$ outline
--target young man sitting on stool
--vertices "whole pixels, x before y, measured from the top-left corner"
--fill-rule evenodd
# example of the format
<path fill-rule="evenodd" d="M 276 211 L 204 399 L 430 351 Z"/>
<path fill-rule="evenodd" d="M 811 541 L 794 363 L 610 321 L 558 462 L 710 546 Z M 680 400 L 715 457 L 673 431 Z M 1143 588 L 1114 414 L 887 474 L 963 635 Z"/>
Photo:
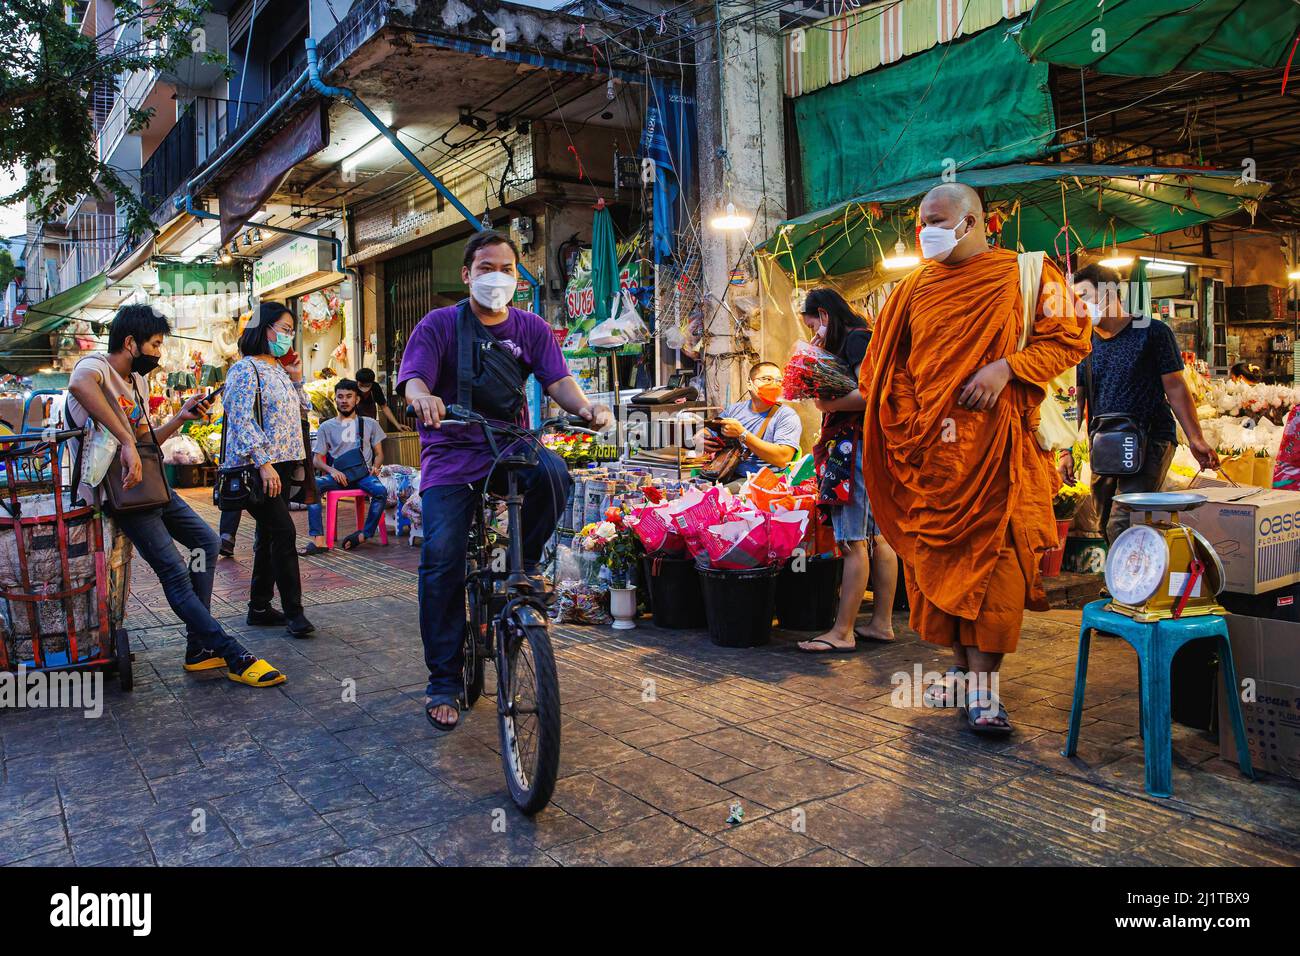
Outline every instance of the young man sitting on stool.
<path fill-rule="evenodd" d="M 384 516 L 388 492 L 378 476 L 383 463 L 382 443 L 386 433 L 375 419 L 358 415 L 356 409 L 360 396 L 358 384 L 350 379 L 341 379 L 335 388 L 336 417 L 323 422 L 318 429 L 313 449 L 315 466 L 321 474 L 316 478 L 320 502 L 308 506 L 309 533 L 314 540 L 299 553 L 306 555 L 322 554 L 327 551 L 322 522 L 322 505 L 328 492 L 344 489 L 358 489 L 370 496 L 369 510 L 363 528 L 343 538 L 342 547 L 349 550 L 374 537 Z"/>

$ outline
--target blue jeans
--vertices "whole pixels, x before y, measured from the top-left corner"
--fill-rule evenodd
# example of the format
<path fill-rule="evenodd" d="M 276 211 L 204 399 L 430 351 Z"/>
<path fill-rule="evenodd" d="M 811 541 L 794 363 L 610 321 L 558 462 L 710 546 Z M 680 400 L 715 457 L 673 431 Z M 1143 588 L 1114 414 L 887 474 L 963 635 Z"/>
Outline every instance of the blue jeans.
<path fill-rule="evenodd" d="M 387 500 L 387 490 L 380 479 L 372 475 L 368 475 L 358 482 L 348 484 L 346 488 L 362 490 L 370 496 L 369 510 L 361 533 L 367 539 L 372 539 L 376 535 L 379 522 L 383 517 Z M 321 476 L 316 478 L 317 487 L 321 503 L 308 505 L 308 534 L 315 538 L 324 535 L 322 516 L 324 497 L 327 492 L 345 488 L 331 476 Z"/>
<path fill-rule="evenodd" d="M 419 602 L 421 634 L 429 676 L 427 692 L 431 695 L 458 695 L 463 689 L 463 644 L 466 626 L 465 567 L 471 523 L 483 489 L 482 483 L 434 486 L 425 490 L 421 497 L 423 538 L 419 579 Z M 516 472 L 523 499 L 522 515 L 523 555 L 526 569 L 534 570 L 565 506 L 572 481 L 562 459 L 550 452 L 538 452 L 539 465 Z M 504 475 L 492 486 L 504 488 Z"/>
<path fill-rule="evenodd" d="M 237 657 L 245 653 L 242 645 L 228 635 L 210 613 L 210 603 L 220 537 L 172 490 L 169 504 L 144 512 L 126 513 L 115 516 L 116 522 L 160 580 L 169 606 L 184 623 L 191 643 L 198 643 L 224 657 Z M 191 553 L 185 555 L 176 551 L 177 542 Z"/>

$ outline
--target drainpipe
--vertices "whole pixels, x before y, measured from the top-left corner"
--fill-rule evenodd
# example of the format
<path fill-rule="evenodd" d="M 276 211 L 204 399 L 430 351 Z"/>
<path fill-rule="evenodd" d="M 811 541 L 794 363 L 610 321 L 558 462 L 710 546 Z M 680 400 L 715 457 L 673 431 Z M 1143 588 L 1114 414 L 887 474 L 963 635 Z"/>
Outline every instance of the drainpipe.
<path fill-rule="evenodd" d="M 394 147 L 476 230 L 483 228 L 482 224 L 456 196 L 403 144 L 392 130 L 377 117 L 351 89 L 329 86 L 321 80 L 315 38 L 308 37 L 306 41 L 308 79 L 311 86 L 326 97 L 344 99 L 367 119 L 383 137 L 389 141 Z M 518 269 L 533 290 L 533 312 L 540 312 L 540 282 L 521 262 Z"/>

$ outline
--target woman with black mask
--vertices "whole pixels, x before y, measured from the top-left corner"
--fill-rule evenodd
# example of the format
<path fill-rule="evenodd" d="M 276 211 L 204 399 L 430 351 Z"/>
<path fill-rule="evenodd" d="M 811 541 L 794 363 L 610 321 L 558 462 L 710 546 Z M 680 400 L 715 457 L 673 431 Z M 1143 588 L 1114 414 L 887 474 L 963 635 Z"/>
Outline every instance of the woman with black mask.
<path fill-rule="evenodd" d="M 819 477 L 824 487 L 829 473 L 840 500 L 829 507 L 835 539 L 845 559 L 838 613 L 831 630 L 815 639 L 798 644 L 800 650 L 809 653 L 852 652 L 859 639 L 883 642 L 893 641 L 892 612 L 897 582 L 897 555 L 874 526 L 862 472 L 862 447 L 865 400 L 856 389 L 839 399 L 814 401 L 823 414 L 821 435 L 814 452 Z M 872 335 L 866 321 L 832 288 L 818 288 L 807 293 L 802 318 L 814 337 L 812 342 L 844 360 L 856 381 Z M 854 625 L 869 578 L 873 586 L 873 615 L 867 627 L 859 631 Z"/>
<path fill-rule="evenodd" d="M 256 521 L 253 570 L 247 623 L 252 626 L 285 624 L 291 637 L 308 638 L 315 630 L 303 612 L 295 527 L 289 508 L 290 483 L 306 457 L 301 417 L 308 404 L 302 389 L 302 364 L 293 357 L 294 316 L 284 305 L 263 302 L 242 333 L 238 343 L 243 356 L 228 372 L 222 397 L 225 410 L 223 470 L 251 464 L 257 468 L 264 493 L 262 503 L 247 509 Z M 274 589 L 279 589 L 283 612 L 270 605 Z"/>

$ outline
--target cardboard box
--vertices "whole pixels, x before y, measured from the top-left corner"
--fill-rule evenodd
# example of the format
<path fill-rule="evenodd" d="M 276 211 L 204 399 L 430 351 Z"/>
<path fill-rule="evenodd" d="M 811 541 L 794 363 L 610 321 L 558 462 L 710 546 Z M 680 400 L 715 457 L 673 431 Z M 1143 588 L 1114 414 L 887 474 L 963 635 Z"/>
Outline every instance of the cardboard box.
<path fill-rule="evenodd" d="M 1300 627 L 1298 623 L 1237 615 L 1226 615 L 1238 682 L 1250 681 L 1251 700 L 1243 700 L 1242 709 L 1254 769 L 1300 780 Z M 1235 740 L 1224 696 L 1219 697 L 1220 756 L 1234 764 L 1237 760 Z"/>
<path fill-rule="evenodd" d="M 1189 490 L 1208 498 L 1207 504 L 1180 514 L 1181 522 L 1198 530 L 1216 550 L 1224 566 L 1226 591 L 1256 594 L 1300 581 L 1300 492 L 1252 487 L 1221 487 L 1199 484 Z"/>

